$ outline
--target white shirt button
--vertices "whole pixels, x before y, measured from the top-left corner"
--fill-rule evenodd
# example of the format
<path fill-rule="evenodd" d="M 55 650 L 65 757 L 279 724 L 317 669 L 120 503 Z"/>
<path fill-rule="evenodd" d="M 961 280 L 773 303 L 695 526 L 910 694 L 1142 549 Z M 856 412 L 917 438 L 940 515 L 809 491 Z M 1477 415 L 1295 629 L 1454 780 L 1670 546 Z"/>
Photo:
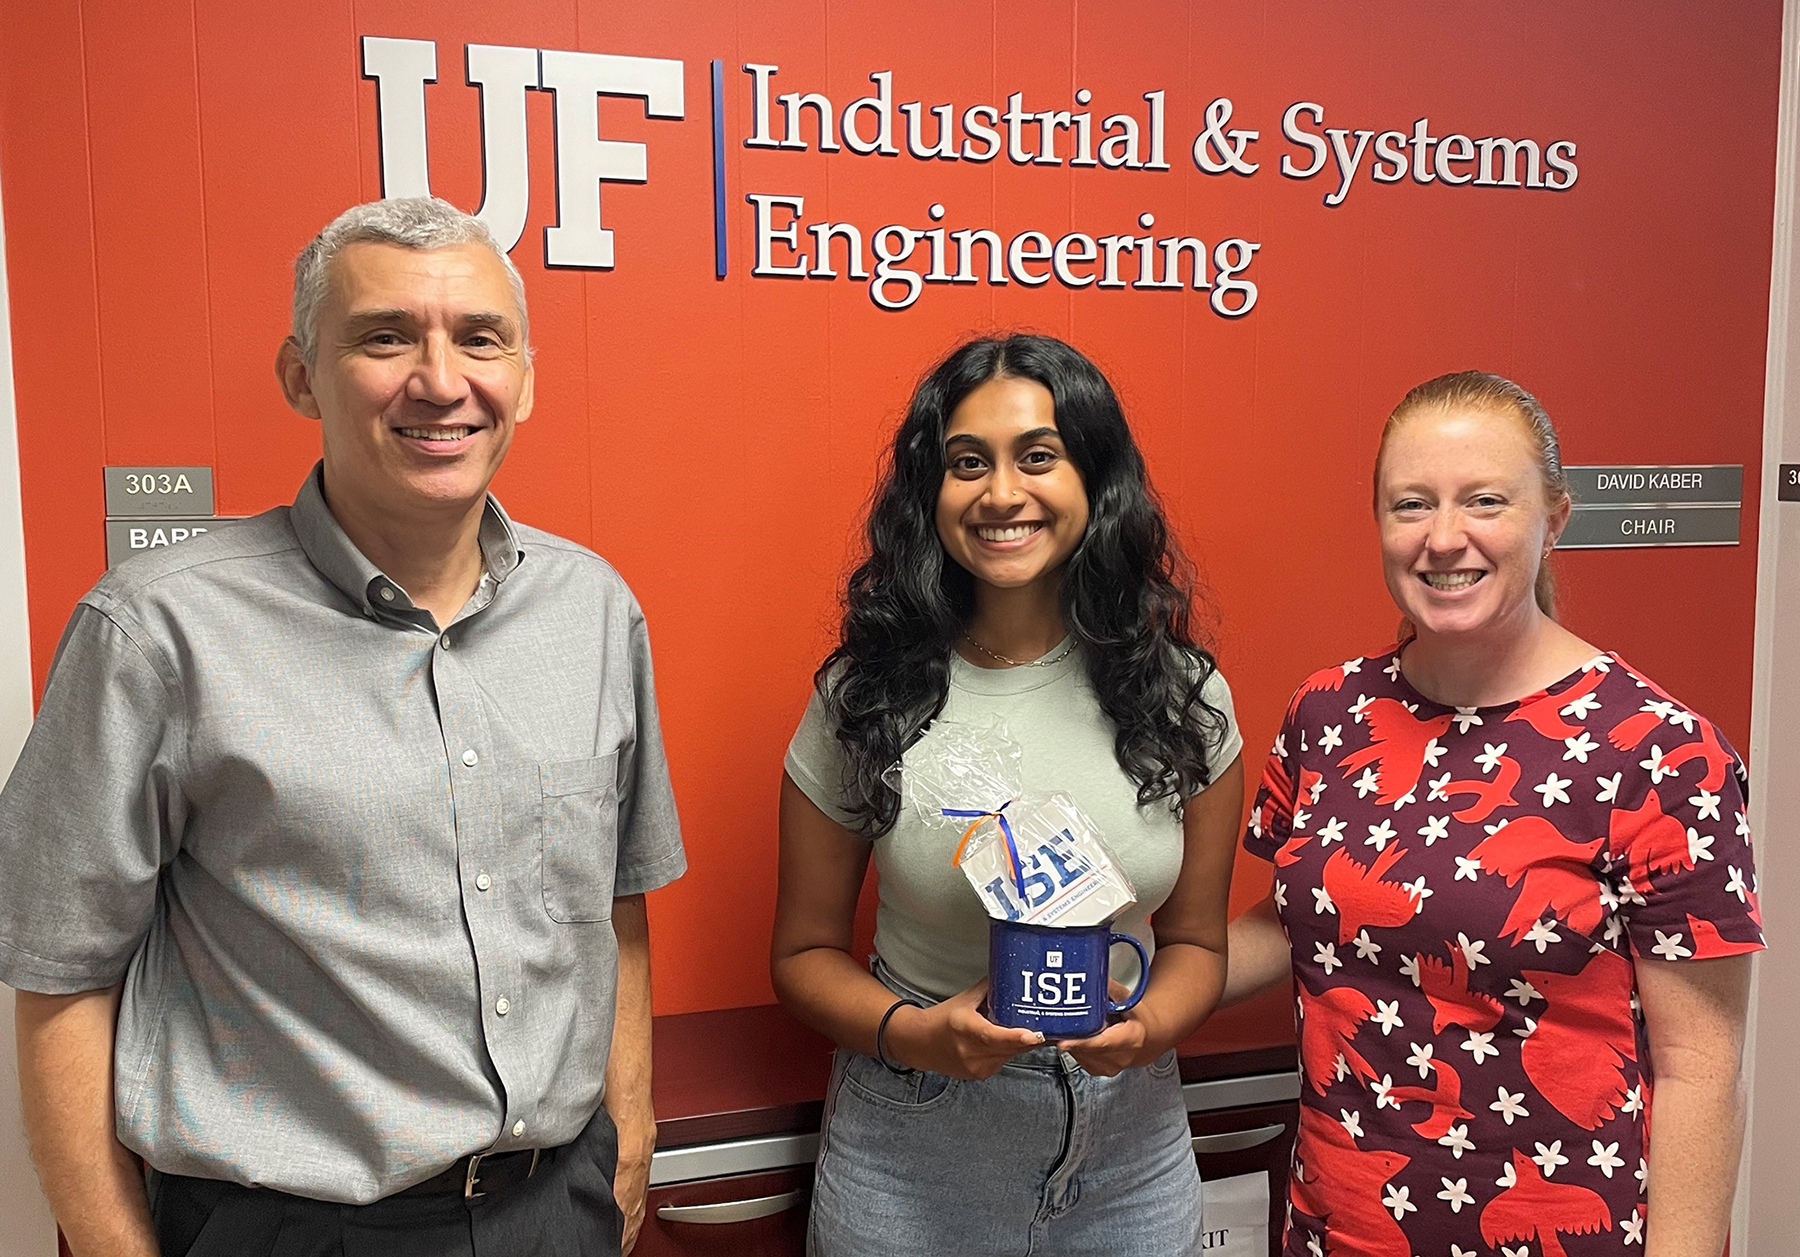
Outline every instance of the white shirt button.
<path fill-rule="evenodd" d="M 447 633 L 440 638 L 440 644 L 442 648 L 447 650 L 451 648 L 452 644 L 452 640 L 450 635 Z"/>
<path fill-rule="evenodd" d="M 465 766 L 472 768 L 478 764 L 479 758 L 475 750 L 471 748 L 464 751 L 461 758 Z"/>
<path fill-rule="evenodd" d="M 485 892 L 489 890 L 492 884 L 490 876 L 484 872 L 477 875 L 475 882 L 476 888 L 480 891 Z"/>
<path fill-rule="evenodd" d="M 524 1134 L 525 1128 L 525 1123 L 521 1120 L 517 1120 L 512 1127 L 512 1134 L 515 1138 L 520 1137 Z"/>
<path fill-rule="evenodd" d="M 510 1012 L 510 1001 L 504 996 L 500 996 L 495 1003 L 495 1010 L 498 1015 L 505 1016 Z"/>
<path fill-rule="evenodd" d="M 391 602 L 396 598 L 395 591 L 390 587 L 382 587 L 379 591 L 379 595 L 384 601 Z"/>

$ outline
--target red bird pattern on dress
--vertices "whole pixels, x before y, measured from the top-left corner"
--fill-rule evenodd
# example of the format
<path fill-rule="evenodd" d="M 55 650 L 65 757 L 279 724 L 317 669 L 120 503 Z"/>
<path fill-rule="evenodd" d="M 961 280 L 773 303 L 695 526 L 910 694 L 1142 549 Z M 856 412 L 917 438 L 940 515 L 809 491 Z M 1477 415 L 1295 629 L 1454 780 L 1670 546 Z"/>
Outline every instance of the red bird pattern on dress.
<path fill-rule="evenodd" d="M 1316 673 L 1303 683 L 1290 702 L 1288 715 L 1291 716 L 1301 700 L 1310 693 L 1340 690 L 1350 675 L 1352 670 L 1327 668 Z"/>
<path fill-rule="evenodd" d="M 1677 769 L 1694 758 L 1702 758 L 1708 768 L 1699 784 L 1701 788 L 1716 791 L 1723 782 L 1725 773 L 1733 758 L 1720 741 L 1711 722 L 1699 719 L 1699 740 L 1676 748 L 1666 753 L 1657 764 L 1664 771 Z"/>
<path fill-rule="evenodd" d="M 1335 1257 L 1389 1257 L 1402 1251 L 1408 1240 L 1403 1230 L 1376 1202 L 1388 1182 L 1409 1163 L 1409 1157 L 1396 1152 L 1357 1146 L 1355 1123 L 1335 1121 L 1303 1108 L 1296 1146 L 1294 1171 L 1290 1177 L 1290 1201 L 1294 1208 L 1329 1219 L 1335 1223 L 1327 1238 L 1327 1251 Z"/>
<path fill-rule="evenodd" d="M 1629 852 L 1629 879 L 1636 886 L 1646 885 L 1652 873 L 1665 873 L 1693 867 L 1695 862 L 1688 838 L 1689 831 L 1678 819 L 1665 813 L 1655 787 L 1647 791 L 1642 806 L 1630 810 L 1615 808 L 1610 815 L 1609 837 L 1614 848 Z"/>
<path fill-rule="evenodd" d="M 1537 1091 L 1562 1114 L 1584 1130 L 1597 1129 L 1619 1109 L 1633 1104 L 1624 1069 L 1637 1062 L 1636 1028 L 1629 1008 L 1633 989 L 1632 963 L 1619 953 L 1603 948 L 1576 974 L 1526 969 L 1522 980 L 1546 1002 L 1520 1049 L 1522 1067 Z"/>
<path fill-rule="evenodd" d="M 1331 1078 L 1345 1071 L 1365 1083 L 1375 1076 L 1373 1069 L 1355 1048 L 1354 1041 L 1360 1027 L 1375 1011 L 1367 996 L 1351 987 L 1331 988 L 1313 997 L 1303 985 L 1298 987 L 1299 1053 L 1316 1090 L 1323 1095 Z"/>
<path fill-rule="evenodd" d="M 1414 719 L 1411 709 L 1396 699 L 1378 698 L 1369 702 L 1358 715 L 1370 728 L 1371 744 L 1354 752 L 1339 762 L 1346 775 L 1375 763 L 1376 803 L 1383 805 L 1395 804 L 1413 792 L 1427 759 L 1437 749 L 1436 738 L 1448 728 L 1453 716 L 1448 714 L 1427 720 Z"/>
<path fill-rule="evenodd" d="M 1450 795 L 1473 794 L 1476 801 L 1451 814 L 1455 820 L 1466 823 L 1484 822 L 1497 808 L 1516 806 L 1518 802 L 1511 794 L 1520 781 L 1522 770 L 1519 761 L 1503 755 L 1498 757 L 1499 772 L 1492 782 L 1478 779 L 1446 781 L 1441 785 L 1434 785 L 1434 798 L 1447 800 Z"/>
<path fill-rule="evenodd" d="M 1588 1234 L 1611 1229 L 1612 1221 L 1606 1200 L 1593 1190 L 1571 1183 L 1553 1183 L 1545 1178 L 1536 1161 L 1519 1151 L 1513 1150 L 1513 1182 L 1481 1211 L 1482 1238 L 1489 1244 L 1518 1240 L 1537 1240 L 1543 1257 L 1568 1257 L 1558 1237 L 1564 1233 Z"/>
<path fill-rule="evenodd" d="M 1347 943 L 1367 927 L 1390 927 L 1403 924 L 1417 912 L 1417 902 L 1403 885 L 1382 880 L 1383 874 L 1407 853 L 1396 845 L 1377 854 L 1372 865 L 1364 866 L 1339 849 L 1326 859 L 1322 882 L 1338 919 L 1339 944 Z"/>
<path fill-rule="evenodd" d="M 1482 871 L 1501 875 L 1509 888 L 1525 881 L 1501 930 L 1516 945 L 1548 912 L 1577 932 L 1585 935 L 1599 925 L 1603 910 L 1596 893 L 1591 866 L 1596 853 L 1606 840 L 1604 836 L 1587 843 L 1571 842 L 1544 816 L 1527 816 L 1505 825 L 1473 848 L 1470 855 L 1481 862 Z"/>
<path fill-rule="evenodd" d="M 1561 709 L 1590 694 L 1599 686 L 1604 674 L 1596 670 L 1585 674 L 1576 684 L 1561 692 L 1540 691 L 1519 701 L 1517 709 L 1505 718 L 1506 722 L 1525 721 L 1542 737 L 1554 740 L 1560 740 L 1577 735 L 1583 730 L 1579 723 L 1571 723 L 1561 713 Z"/>
<path fill-rule="evenodd" d="M 1435 1141 L 1445 1135 L 1457 1120 L 1475 1116 L 1460 1105 L 1461 1077 L 1447 1061 L 1427 1060 L 1421 1069 L 1428 1068 L 1437 1074 L 1437 1083 L 1430 1089 L 1415 1086 L 1393 1087 L 1385 1094 L 1388 1098 L 1401 1103 L 1416 1101 L 1431 1105 L 1430 1115 L 1412 1125 L 1415 1133 L 1426 1139 Z"/>
<path fill-rule="evenodd" d="M 1450 967 L 1436 957 L 1418 956 L 1414 958 L 1418 982 L 1433 1009 L 1433 1033 L 1441 1035 L 1450 1025 L 1459 1025 L 1472 1032 L 1489 1032 L 1503 1015 L 1504 1009 L 1500 1001 L 1484 993 L 1470 990 L 1468 966 L 1464 951 L 1460 947 L 1452 946 Z"/>
<path fill-rule="evenodd" d="M 1294 953 L 1303 1105 L 1284 1252 L 1289 1256 L 1448 1254 L 1452 1257 L 1619 1257 L 1643 1250 L 1647 1212 L 1647 1047 L 1635 997 L 1637 966 L 1751 952 L 1762 946 L 1742 762 L 1720 732 L 1614 655 L 1604 655 L 1521 702 L 1486 708 L 1446 708 L 1412 690 L 1393 650 L 1320 671 L 1297 691 L 1264 773 L 1244 845 L 1275 864 L 1274 900 Z"/>

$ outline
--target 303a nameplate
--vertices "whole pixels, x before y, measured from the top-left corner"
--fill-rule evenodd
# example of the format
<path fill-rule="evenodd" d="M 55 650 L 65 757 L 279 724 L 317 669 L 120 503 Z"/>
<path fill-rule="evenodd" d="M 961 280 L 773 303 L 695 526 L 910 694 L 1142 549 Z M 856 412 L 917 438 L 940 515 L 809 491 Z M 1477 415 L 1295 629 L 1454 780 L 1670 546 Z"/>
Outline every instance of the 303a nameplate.
<path fill-rule="evenodd" d="M 215 510 L 213 468 L 204 466 L 180 467 L 104 467 L 105 510 L 108 517 L 163 518 L 211 516 Z"/>

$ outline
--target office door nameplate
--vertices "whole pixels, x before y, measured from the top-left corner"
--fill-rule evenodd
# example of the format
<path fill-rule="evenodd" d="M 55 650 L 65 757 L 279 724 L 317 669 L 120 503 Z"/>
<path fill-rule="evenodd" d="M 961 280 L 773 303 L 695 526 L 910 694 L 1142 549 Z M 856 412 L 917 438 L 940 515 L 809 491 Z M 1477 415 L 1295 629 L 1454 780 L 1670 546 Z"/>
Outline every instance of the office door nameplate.
<path fill-rule="evenodd" d="M 140 519 L 109 519 L 105 522 L 106 536 L 106 560 L 109 567 L 132 555 L 179 544 L 234 521 L 240 517 L 186 516 Z"/>
<path fill-rule="evenodd" d="M 1565 467 L 1574 506 L 1568 525 L 1558 543 L 1558 549 L 1738 545 L 1740 538 L 1743 465 L 1690 465 L 1590 465 Z"/>
<path fill-rule="evenodd" d="M 215 510 L 213 470 L 209 467 L 104 467 L 105 509 L 107 517 L 187 517 L 210 516 Z"/>

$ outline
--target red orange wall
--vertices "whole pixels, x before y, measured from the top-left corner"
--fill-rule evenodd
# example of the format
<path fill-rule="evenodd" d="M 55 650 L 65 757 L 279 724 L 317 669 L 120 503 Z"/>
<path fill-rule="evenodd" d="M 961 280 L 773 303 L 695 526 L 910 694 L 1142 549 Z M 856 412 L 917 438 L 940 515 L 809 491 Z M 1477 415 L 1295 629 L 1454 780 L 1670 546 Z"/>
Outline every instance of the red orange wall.
<path fill-rule="evenodd" d="M 12 309 L 34 667 L 39 687 L 69 608 L 102 570 L 102 465 L 214 465 L 221 514 L 286 503 L 317 452 L 317 432 L 281 404 L 269 363 L 286 326 L 290 258 L 340 208 L 380 194 L 374 83 L 360 77 L 360 35 L 438 40 L 439 81 L 428 90 L 433 190 L 473 210 L 481 197 L 478 95 L 462 81 L 462 46 L 487 43 L 677 58 L 686 63 L 686 119 L 645 119 L 641 101 L 605 100 L 601 133 L 648 144 L 649 182 L 606 187 L 601 204 L 619 252 L 613 271 L 545 270 L 540 233 L 554 218 L 550 99 L 531 92 L 532 212 L 515 258 L 527 278 L 539 355 L 538 405 L 496 487 L 517 517 L 592 545 L 621 568 L 647 609 L 693 871 L 654 900 L 659 1011 L 762 1002 L 774 873 L 774 798 L 781 753 L 833 628 L 835 594 L 877 456 L 917 374 L 970 331 L 1027 325 L 1073 339 L 1118 385 L 1180 536 L 1205 570 L 1254 772 L 1291 688 L 1309 669 L 1384 645 L 1394 620 L 1377 569 L 1367 473 L 1380 420 L 1407 387 L 1438 372 L 1477 365 L 1515 376 L 1540 395 L 1561 425 L 1568 462 L 1745 463 L 1747 487 L 1758 484 L 1781 7 L 1779 3 L 1594 5 L 1301 0 L 1251 5 L 994 0 L 887 3 L 340 3 L 238 6 L 211 0 L 33 4 L 0 4 L 0 164 Z M 1257 308 L 1236 321 L 1211 314 L 1203 293 L 934 286 L 907 312 L 877 310 L 860 283 L 753 279 L 746 192 L 803 193 L 809 218 L 922 224 L 926 204 L 946 202 L 949 227 L 1127 232 L 1143 210 L 1165 231 L 1256 239 Z M 750 149 L 748 61 L 781 65 L 777 90 L 826 91 L 842 106 L 892 69 L 897 99 L 1067 108 L 1081 86 L 1108 112 L 1167 90 L 1170 172 L 940 163 Z M 1561 557 L 1566 620 L 1715 716 L 1740 747 L 1747 743 L 1756 537 L 1751 510 L 1738 548 L 1585 552 Z M 1564 193 L 1357 182 L 1340 208 L 1320 204 L 1334 182 L 1281 177 L 1281 111 L 1301 99 L 1323 104 L 1327 126 L 1409 129 L 1578 141 L 1579 183 Z M 1208 100 L 1233 100 L 1232 126 L 1260 128 L 1255 177 L 1204 175 L 1186 156 Z M 725 62 L 730 278 L 713 278 L 708 60 Z M 1267 886 L 1262 868 L 1243 869 L 1240 901 Z"/>

